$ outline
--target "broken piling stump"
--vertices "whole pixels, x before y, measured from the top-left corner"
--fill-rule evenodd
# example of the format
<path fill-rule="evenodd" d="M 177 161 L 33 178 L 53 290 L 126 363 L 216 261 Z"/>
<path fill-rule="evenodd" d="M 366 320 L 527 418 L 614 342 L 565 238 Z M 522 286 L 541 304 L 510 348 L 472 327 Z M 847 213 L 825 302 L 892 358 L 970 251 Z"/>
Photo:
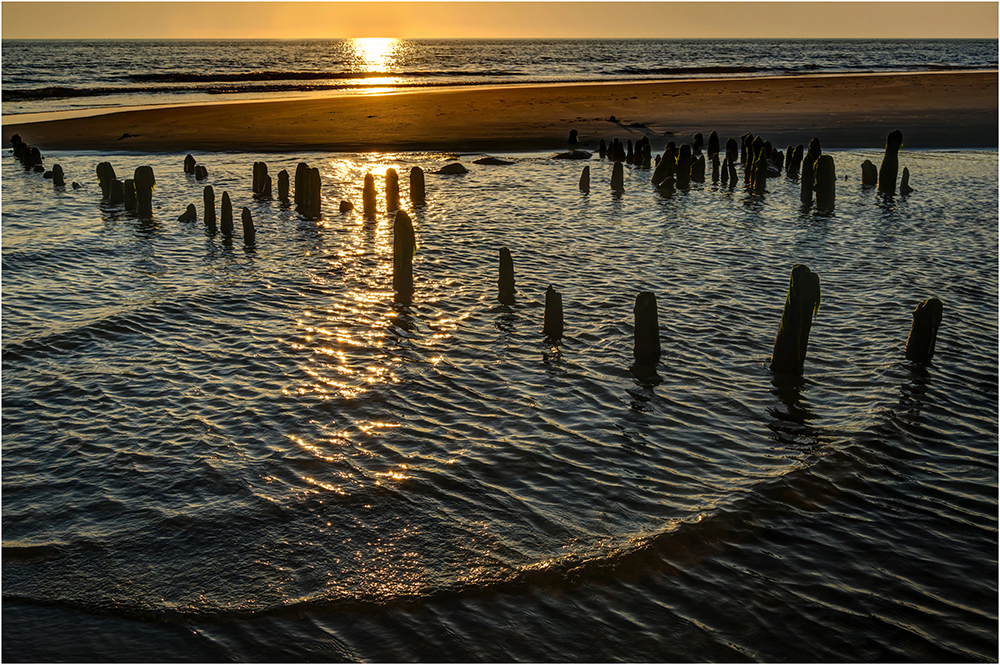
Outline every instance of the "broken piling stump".
<path fill-rule="evenodd" d="M 634 310 L 634 342 L 633 349 L 634 363 L 629 370 L 635 375 L 640 378 L 655 376 L 655 366 L 659 361 L 661 354 L 656 296 L 651 292 L 646 291 L 638 294 L 635 301 Z"/>
<path fill-rule="evenodd" d="M 887 135 L 885 152 L 878 176 L 878 188 L 880 192 L 887 195 L 891 195 L 895 194 L 896 188 L 896 181 L 899 166 L 898 153 L 903 141 L 902 133 L 898 130 L 894 130 Z"/>
<path fill-rule="evenodd" d="M 253 246 L 255 243 L 255 229 L 250 211 L 248 207 L 243 207 L 242 209 L 241 218 L 243 230 L 243 238 L 245 246 Z"/>
<path fill-rule="evenodd" d="M 221 212 L 220 229 L 223 235 L 228 238 L 232 236 L 234 227 L 233 220 L 233 213 L 231 200 L 227 191 L 224 191 L 222 196 L 221 205 Z"/>
<path fill-rule="evenodd" d="M 580 190 L 585 192 L 589 192 L 590 188 L 590 169 L 589 165 L 584 167 L 579 182 L 579 186 Z"/>
<path fill-rule="evenodd" d="M 511 253 L 507 247 L 502 247 L 499 251 L 499 268 L 498 291 L 498 298 L 499 302 L 505 305 L 513 305 L 515 302 L 515 284 L 513 263 Z"/>
<path fill-rule="evenodd" d="M 136 168 L 133 177 L 135 189 L 136 201 L 136 213 L 142 219 L 147 219 L 152 217 L 152 198 L 155 181 L 153 170 L 150 166 L 141 166 Z"/>
<path fill-rule="evenodd" d="M 203 190 L 204 212 L 204 221 L 207 226 L 214 226 L 216 223 L 215 200 L 214 190 L 211 185 L 207 185 Z"/>
<path fill-rule="evenodd" d="M 771 371 L 780 374 L 802 375 L 809 336 L 813 318 L 820 305 L 821 293 L 819 277 L 804 265 L 796 264 L 792 268 L 788 292 L 770 363 Z"/>
<path fill-rule="evenodd" d="M 385 186 L 386 208 L 387 212 L 391 212 L 399 208 L 399 184 L 397 171 L 392 168 L 388 168 L 385 174 Z"/>
<path fill-rule="evenodd" d="M 564 325 L 562 299 L 562 295 L 550 285 L 546 291 L 543 329 L 543 333 L 548 340 L 554 342 L 562 337 L 564 330 Z"/>
<path fill-rule="evenodd" d="M 423 170 L 417 166 L 413 166 L 410 171 L 410 185 L 409 194 L 412 205 L 423 205 L 425 202 L 425 180 Z"/>
<path fill-rule="evenodd" d="M 943 313 L 943 304 L 938 298 L 931 298 L 919 304 L 914 310 L 911 328 L 906 344 L 905 355 L 907 360 L 919 362 L 929 362 L 935 353 L 936 340 Z"/>
<path fill-rule="evenodd" d="M 412 258 L 416 250 L 415 235 L 411 219 L 403 210 L 397 210 L 393 226 L 393 287 L 395 294 L 395 301 L 407 304 L 411 301 L 414 290 L 413 283 Z"/>

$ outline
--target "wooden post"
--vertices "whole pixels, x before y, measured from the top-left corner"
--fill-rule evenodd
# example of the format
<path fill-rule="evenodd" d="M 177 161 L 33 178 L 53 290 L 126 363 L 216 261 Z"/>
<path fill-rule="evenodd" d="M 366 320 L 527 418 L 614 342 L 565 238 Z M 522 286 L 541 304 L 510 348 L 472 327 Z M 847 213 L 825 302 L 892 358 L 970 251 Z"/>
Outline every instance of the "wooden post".
<path fill-rule="evenodd" d="M 111 183 L 108 200 L 110 204 L 115 205 L 123 204 L 125 200 L 124 187 L 123 182 L 115 178 Z"/>
<path fill-rule="evenodd" d="M 400 201 L 398 175 L 396 169 L 390 168 L 386 170 L 385 179 L 385 184 L 386 210 L 389 212 L 399 209 L 399 199 Z"/>
<path fill-rule="evenodd" d="M 616 192 L 620 192 L 624 190 L 623 175 L 624 171 L 622 161 L 615 161 L 613 167 L 611 182 L 611 189 Z"/>
<path fill-rule="evenodd" d="M 675 179 L 677 188 L 685 189 L 689 186 L 691 173 L 691 162 L 692 158 L 691 147 L 688 143 L 680 146 L 676 164 Z"/>
<path fill-rule="evenodd" d="M 289 174 L 284 168 L 278 175 L 278 198 L 282 201 L 287 201 L 289 198 Z"/>
<path fill-rule="evenodd" d="M 307 186 L 308 174 L 309 168 L 307 164 L 301 162 L 297 165 L 294 180 L 294 203 L 297 210 L 301 206 L 304 200 L 305 192 Z"/>
<path fill-rule="evenodd" d="M 562 298 L 561 294 L 550 285 L 546 290 L 543 332 L 547 339 L 554 342 L 563 336 L 564 328 Z"/>
<path fill-rule="evenodd" d="M 901 177 L 899 191 L 901 195 L 906 195 L 914 191 L 912 187 L 909 184 L 909 173 L 908 168 L 904 167 Z"/>
<path fill-rule="evenodd" d="M 393 285 L 396 302 L 407 304 L 411 301 L 414 290 L 413 283 L 412 258 L 416 250 L 414 229 L 411 220 L 403 210 L 397 210 L 393 226 Z"/>
<path fill-rule="evenodd" d="M 910 332 L 906 343 L 905 356 L 907 360 L 919 362 L 929 362 L 935 353 L 936 340 L 943 313 L 943 304 L 938 298 L 931 298 L 917 305 L 913 312 L 913 319 Z"/>
<path fill-rule="evenodd" d="M 134 179 L 126 179 L 123 184 L 122 190 L 124 206 L 126 210 L 132 211 L 136 211 L 138 206 Z"/>
<path fill-rule="evenodd" d="M 223 236 L 227 237 L 231 237 L 233 233 L 233 213 L 231 200 L 227 190 L 222 194 L 221 207 L 221 221 L 220 225 Z"/>
<path fill-rule="evenodd" d="M 423 205 L 425 202 L 425 182 L 423 170 L 417 166 L 413 166 L 410 171 L 410 187 L 409 194 L 412 205 Z"/>
<path fill-rule="evenodd" d="M 832 208 L 834 204 L 836 187 L 836 178 L 834 161 L 832 155 L 825 154 L 820 156 L 815 165 L 815 180 L 816 202 L 818 208 Z"/>
<path fill-rule="evenodd" d="M 308 207 L 306 212 L 307 216 L 312 218 L 317 219 L 321 216 L 321 178 L 319 169 L 314 167 L 308 170 Z"/>
<path fill-rule="evenodd" d="M 65 186 L 65 182 L 64 173 L 61 165 L 57 164 L 52 167 L 52 173 L 53 185 L 56 187 L 60 187 Z"/>
<path fill-rule="evenodd" d="M 803 265 L 797 264 L 792 268 L 789 288 L 770 363 L 770 368 L 774 373 L 802 375 L 809 336 L 813 317 L 819 309 L 821 294 L 819 276 Z"/>
<path fill-rule="evenodd" d="M 184 174 L 194 174 L 195 172 L 196 161 L 194 157 L 189 153 L 184 160 Z"/>
<path fill-rule="evenodd" d="M 634 330 L 634 345 L 633 349 L 634 361 L 632 368 L 633 373 L 640 375 L 655 373 L 655 367 L 661 356 L 658 321 L 657 302 L 655 295 L 649 291 L 639 293 L 636 298 L 634 308 L 635 325 Z"/>
<path fill-rule="evenodd" d="M 112 182 L 117 179 L 115 171 L 110 162 L 101 162 L 96 166 L 96 171 L 102 193 L 102 198 L 108 200 L 110 197 Z"/>
<path fill-rule="evenodd" d="M 374 218 L 377 211 L 377 201 L 374 181 L 374 177 L 371 173 L 367 173 L 364 177 L 363 200 L 363 213 L 366 218 Z"/>
<path fill-rule="evenodd" d="M 197 213 L 196 208 L 193 204 L 189 204 L 184 212 L 178 217 L 178 221 L 183 222 L 189 222 L 197 220 Z"/>
<path fill-rule="evenodd" d="M 204 221 L 207 226 L 214 226 L 216 223 L 215 200 L 214 190 L 211 185 L 206 185 L 203 191 L 204 211 Z"/>
<path fill-rule="evenodd" d="M 584 168 L 579 181 L 579 186 L 580 190 L 585 192 L 589 192 L 590 186 L 590 172 L 589 165 L 584 167 Z"/>
<path fill-rule="evenodd" d="M 511 253 L 507 247 L 502 247 L 499 252 L 499 260 L 498 301 L 505 305 L 513 305 L 515 302 L 515 291 L 514 268 Z"/>
<path fill-rule="evenodd" d="M 154 173 L 151 167 L 147 166 L 140 166 L 135 169 L 134 175 L 135 191 L 137 208 L 136 209 L 137 215 L 142 219 L 147 219 L 152 217 L 152 196 L 155 183 Z"/>
<path fill-rule="evenodd" d="M 255 243 L 255 229 L 250 211 L 248 207 L 243 207 L 241 216 L 244 244 L 247 246 L 253 246 Z"/>
<path fill-rule="evenodd" d="M 898 153 L 903 141 L 902 133 L 898 130 L 894 130 L 887 135 L 885 152 L 878 177 L 878 188 L 880 192 L 887 195 L 891 195 L 895 194 L 896 188 L 896 180 L 899 166 Z"/>

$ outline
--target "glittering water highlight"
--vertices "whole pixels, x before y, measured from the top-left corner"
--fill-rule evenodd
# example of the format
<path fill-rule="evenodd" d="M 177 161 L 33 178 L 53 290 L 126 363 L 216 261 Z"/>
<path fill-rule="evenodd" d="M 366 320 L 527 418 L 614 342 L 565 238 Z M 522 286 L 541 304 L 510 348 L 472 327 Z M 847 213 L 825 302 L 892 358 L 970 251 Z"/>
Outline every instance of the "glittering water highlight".
<path fill-rule="evenodd" d="M 49 153 L 83 189 L 58 189 L 3 155 L 3 647 L 5 659 L 354 660 L 988 660 L 997 658 L 997 160 L 995 152 L 902 152 L 915 193 L 888 198 L 860 185 L 860 162 L 879 153 L 833 152 L 841 179 L 832 213 L 800 206 L 796 181 L 773 178 L 763 198 L 705 183 L 664 197 L 648 186 L 649 171 L 628 167 L 624 194 L 611 194 L 609 162 L 591 159 L 592 192 L 576 188 L 582 165 L 541 154 L 505 155 L 511 166 L 480 166 L 459 155 L 471 172 L 456 177 L 430 174 L 456 157 L 437 154 L 198 154 L 216 191 L 251 209 L 258 232 L 254 249 L 211 233 L 202 225 L 201 183 L 182 173 L 183 155 Z M 823 293 L 801 382 L 777 381 L 767 366 L 793 263 L 805 263 L 821 276 Z M 342 198 L 360 204 L 363 174 L 372 171 L 381 190 L 386 169 L 397 169 L 417 237 L 414 302 L 408 308 L 392 302 L 392 221 L 381 195 L 377 219 L 335 211 Z M 281 202 L 251 199 L 251 165 L 260 159 L 273 174 L 305 161 L 323 174 L 323 216 L 309 221 Z M 658 385 L 643 384 L 629 373 L 634 295 L 646 289 L 658 294 L 662 349 Z M 146 163 L 157 173 L 153 220 L 101 203 L 93 167 L 107 158 L 123 176 Z M 914 305 L 934 295 L 946 303 L 937 354 L 929 366 L 908 363 L 901 354 Z M 557 346 L 541 336 L 544 290 L 551 284 L 563 293 L 567 335 Z M 519 295 L 513 308 L 497 303 L 497 252 L 504 245 L 513 253 Z M 404 177 L 414 164 L 428 171 L 428 205 L 409 206 Z M 199 222 L 177 222 L 188 202 L 197 204 Z"/>

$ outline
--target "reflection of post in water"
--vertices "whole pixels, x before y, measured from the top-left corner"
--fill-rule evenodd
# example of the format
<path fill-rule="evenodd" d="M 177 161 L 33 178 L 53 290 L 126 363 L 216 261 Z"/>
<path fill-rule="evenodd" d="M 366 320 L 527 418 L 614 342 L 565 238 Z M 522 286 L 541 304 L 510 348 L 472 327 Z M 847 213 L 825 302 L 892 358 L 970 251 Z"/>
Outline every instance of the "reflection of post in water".
<path fill-rule="evenodd" d="M 775 440 L 783 444 L 800 444 L 816 445 L 820 432 L 809 423 L 819 418 L 803 400 L 802 393 L 805 383 L 803 377 L 784 375 L 774 375 L 772 379 L 772 394 L 779 399 L 785 410 L 778 406 L 768 407 L 767 412 L 770 417 L 767 427 L 773 433 Z"/>
<path fill-rule="evenodd" d="M 924 363 L 930 362 L 935 352 L 936 340 L 943 313 L 943 304 L 938 298 L 930 298 L 917 306 L 913 312 L 913 319 L 910 332 L 906 343 L 905 354 L 907 360 Z"/>
<path fill-rule="evenodd" d="M 411 220 L 404 210 L 397 210 L 393 226 L 393 286 L 396 301 L 405 304 L 410 304 L 414 290 L 413 283 L 412 258 L 416 251 L 415 234 Z"/>
<path fill-rule="evenodd" d="M 806 351 L 813 315 L 818 311 L 821 296 L 819 276 L 803 265 L 797 263 L 792 269 L 790 283 L 781 321 L 775 342 L 770 367 L 773 372 L 783 374 L 802 375 Z"/>

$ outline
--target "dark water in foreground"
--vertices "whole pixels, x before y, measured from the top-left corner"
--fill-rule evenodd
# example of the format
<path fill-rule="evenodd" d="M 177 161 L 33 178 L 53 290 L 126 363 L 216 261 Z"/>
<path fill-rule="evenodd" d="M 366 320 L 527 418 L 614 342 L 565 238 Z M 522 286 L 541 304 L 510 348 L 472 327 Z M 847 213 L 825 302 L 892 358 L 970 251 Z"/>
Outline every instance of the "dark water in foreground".
<path fill-rule="evenodd" d="M 428 205 L 408 209 L 417 231 L 416 296 L 410 308 L 392 303 L 390 214 L 333 213 L 343 197 L 359 203 L 363 175 L 445 164 L 437 154 L 194 155 L 209 169 L 211 185 L 254 213 L 258 244 L 252 251 L 176 218 L 190 202 L 201 208 L 201 183 L 182 173 L 182 155 L 47 154 L 84 188 L 59 190 L 3 155 L 3 660 L 734 661 L 993 661 L 997 660 L 997 153 L 903 151 L 916 193 L 887 198 L 860 186 L 860 163 L 876 151 L 835 152 L 839 196 L 833 213 L 800 206 L 797 181 L 773 179 L 764 198 L 703 184 L 665 198 L 648 187 L 648 172 L 628 167 L 624 195 L 609 192 L 610 164 L 591 159 L 593 192 L 578 192 L 581 163 L 517 154 L 511 167 L 468 165 L 465 176 L 428 175 Z M 802 380 L 789 383 L 771 376 L 768 361 L 793 263 L 805 263 L 821 276 L 823 293 Z M 311 222 L 280 203 L 251 200 L 252 162 L 267 160 L 272 173 L 305 160 L 323 174 L 324 216 Z M 93 168 L 107 158 L 123 178 L 145 163 L 157 173 L 154 219 L 145 221 L 102 203 Z M 633 301 L 643 289 L 658 294 L 663 353 L 657 386 L 630 376 Z M 902 359 L 912 308 L 932 295 L 946 303 L 936 357 L 926 367 Z M 541 339 L 544 290 L 550 283 L 564 294 L 567 333 L 558 347 Z M 513 253 L 520 297 L 511 309 L 496 303 L 497 251 L 503 245 Z"/>

